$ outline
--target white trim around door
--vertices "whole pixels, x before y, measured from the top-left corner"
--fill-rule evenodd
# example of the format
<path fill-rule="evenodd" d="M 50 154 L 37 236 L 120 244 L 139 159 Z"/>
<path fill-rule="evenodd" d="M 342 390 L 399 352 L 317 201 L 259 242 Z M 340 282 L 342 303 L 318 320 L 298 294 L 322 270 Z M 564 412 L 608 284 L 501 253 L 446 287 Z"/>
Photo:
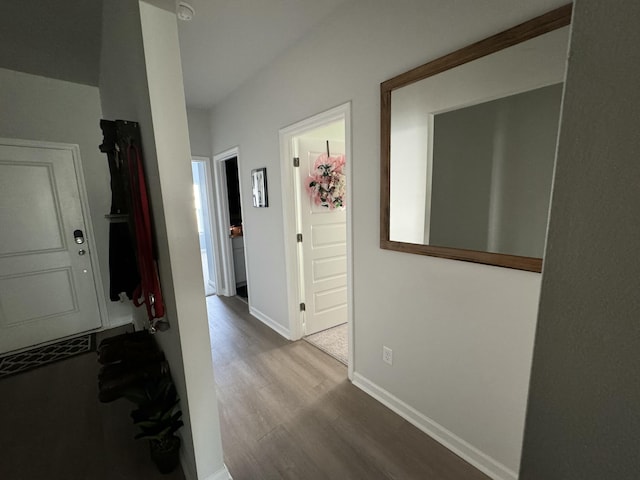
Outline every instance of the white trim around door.
<path fill-rule="evenodd" d="M 213 156 L 213 177 L 216 205 L 214 222 L 216 226 L 215 230 L 218 236 L 220 251 L 220 261 L 217 266 L 219 283 L 218 294 L 225 296 L 236 296 L 236 279 L 234 265 L 232 240 L 229 234 L 230 219 L 225 170 L 225 161 L 237 157 L 240 197 L 244 199 L 241 170 L 240 148 L 236 146 Z M 250 293 L 248 252 L 246 247 L 247 231 L 243 218 L 243 226 L 244 258 L 247 282 L 247 287 Z"/>
<path fill-rule="evenodd" d="M 218 286 L 222 283 L 220 263 L 220 238 L 217 231 L 218 227 L 216 220 L 217 216 L 216 211 L 217 200 L 213 186 L 213 164 L 210 157 L 196 156 L 192 156 L 192 163 L 198 163 L 203 165 L 206 187 L 206 192 L 205 194 L 207 201 L 206 209 L 203 209 L 203 213 L 206 218 L 203 218 L 205 231 L 205 235 L 209 237 L 211 243 L 210 248 L 211 252 L 207 251 L 207 255 L 212 255 L 213 271 L 209 267 L 209 278 L 213 273 L 213 285 L 209 281 L 209 285 L 214 288 L 216 295 L 218 292 Z"/>
<path fill-rule="evenodd" d="M 301 282 L 298 251 L 297 234 L 296 190 L 292 162 L 295 155 L 293 142 L 294 138 L 314 129 L 335 121 L 344 120 L 345 128 L 345 143 L 347 190 L 347 294 L 348 310 L 347 314 L 348 330 L 348 378 L 352 379 L 354 368 L 354 314 L 353 291 L 353 269 L 352 220 L 353 216 L 352 193 L 351 109 L 351 103 L 348 102 L 284 128 L 280 130 L 281 173 L 283 204 L 285 259 L 287 279 L 288 310 L 291 339 L 296 340 L 300 339 L 304 333 L 302 322 L 302 317 L 299 306 L 302 301 Z"/>

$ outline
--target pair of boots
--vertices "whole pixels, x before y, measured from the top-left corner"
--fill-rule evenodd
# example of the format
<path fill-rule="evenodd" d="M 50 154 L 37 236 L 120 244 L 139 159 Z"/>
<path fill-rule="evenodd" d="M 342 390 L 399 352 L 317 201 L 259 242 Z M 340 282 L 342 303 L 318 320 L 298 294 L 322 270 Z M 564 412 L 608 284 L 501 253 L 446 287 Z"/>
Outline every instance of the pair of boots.
<path fill-rule="evenodd" d="M 98 376 L 99 400 L 105 404 L 127 395 L 128 391 L 138 387 L 151 379 L 157 379 L 164 375 L 168 372 L 168 365 L 163 354 L 158 347 L 155 341 L 148 331 L 144 330 L 132 333 L 127 333 L 104 339 L 97 348 L 98 361 L 103 365 Z"/>

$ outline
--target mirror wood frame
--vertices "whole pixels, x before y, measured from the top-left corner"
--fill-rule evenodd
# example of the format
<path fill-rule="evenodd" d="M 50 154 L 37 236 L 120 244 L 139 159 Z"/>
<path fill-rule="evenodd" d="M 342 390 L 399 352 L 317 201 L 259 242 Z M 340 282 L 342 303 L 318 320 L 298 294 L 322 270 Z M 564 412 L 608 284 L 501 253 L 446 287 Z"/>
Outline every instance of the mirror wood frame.
<path fill-rule="evenodd" d="M 381 102 L 381 173 L 380 196 L 381 200 L 380 211 L 380 248 L 403 252 L 472 262 L 536 272 L 542 272 L 542 258 L 529 257 L 463 249 L 410 243 L 390 240 L 390 182 L 391 166 L 390 162 L 391 152 L 391 94 L 395 90 L 458 66 L 571 24 L 572 4 L 567 4 L 521 24 L 417 67 L 383 82 L 380 86 Z"/>

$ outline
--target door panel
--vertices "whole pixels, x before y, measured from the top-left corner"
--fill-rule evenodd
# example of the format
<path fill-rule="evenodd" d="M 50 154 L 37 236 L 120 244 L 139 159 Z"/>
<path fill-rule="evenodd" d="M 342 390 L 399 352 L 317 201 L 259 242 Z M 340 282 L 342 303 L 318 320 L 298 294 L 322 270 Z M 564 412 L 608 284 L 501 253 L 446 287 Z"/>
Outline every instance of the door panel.
<path fill-rule="evenodd" d="M 332 258 L 314 260 L 312 265 L 314 282 L 346 276 L 346 256 L 337 256 Z"/>
<path fill-rule="evenodd" d="M 12 229 L 4 232 L 0 240 L 0 255 L 21 254 L 46 250 L 58 250 L 64 247 L 58 221 L 60 215 L 58 203 L 53 195 L 53 173 L 50 165 L 42 164 L 21 164 L 9 161 L 1 161 L 0 166 L 0 186 L 3 202 L 0 212 L 0 225 L 12 225 Z"/>
<path fill-rule="evenodd" d="M 335 215 L 337 217 L 333 223 L 329 220 L 325 223 L 318 225 L 311 225 L 313 247 L 316 248 L 334 246 L 339 246 L 341 247 L 346 244 L 346 225 L 341 219 L 346 215 Z M 336 212 L 325 211 L 327 212 L 313 212 L 316 213 L 322 213 L 332 215 L 339 212 Z M 324 207 L 316 207 L 319 208 L 326 208 Z"/>
<path fill-rule="evenodd" d="M 299 231 L 303 232 L 302 255 L 302 266 L 304 282 L 303 291 L 306 307 L 304 314 L 305 334 L 309 335 L 347 322 L 346 210 L 331 210 L 313 203 L 305 187 L 316 160 L 322 154 L 327 152 L 325 140 L 301 137 L 297 139 L 298 156 L 300 157 L 299 177 L 300 187 L 300 222 Z M 330 141 L 331 156 L 344 153 L 344 142 Z"/>
<path fill-rule="evenodd" d="M 23 146 L 0 144 L 0 279 L 0 353 L 6 352 L 53 340 L 101 327 L 91 256 L 82 210 L 73 153 L 69 148 Z M 85 240 L 84 244 L 75 244 L 73 230 L 83 230 Z"/>
<path fill-rule="evenodd" d="M 325 313 L 331 311 L 341 311 L 347 300 L 346 286 L 334 289 L 326 289 L 318 293 L 314 294 L 315 310 L 318 313 Z"/>
<path fill-rule="evenodd" d="M 0 319 L 5 326 L 14 326 L 19 324 L 50 317 L 76 312 L 78 308 L 75 291 L 72 280 L 72 275 L 69 267 L 57 270 L 41 272 L 31 272 L 17 276 L 0 278 L 0 303 L 3 307 L 3 311 L 11 312 L 11 318 L 4 318 Z M 49 295 L 41 296 L 42 291 L 49 291 Z"/>

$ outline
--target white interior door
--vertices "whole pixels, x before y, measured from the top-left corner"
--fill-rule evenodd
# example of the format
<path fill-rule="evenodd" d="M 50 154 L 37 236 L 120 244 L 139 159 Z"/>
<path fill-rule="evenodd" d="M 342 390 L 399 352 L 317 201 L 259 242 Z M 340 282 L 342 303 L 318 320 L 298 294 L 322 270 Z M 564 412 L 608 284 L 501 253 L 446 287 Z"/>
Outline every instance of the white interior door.
<path fill-rule="evenodd" d="M 194 193 L 194 200 L 196 212 L 200 249 L 200 254 L 203 272 L 205 295 L 211 295 L 216 294 L 216 270 L 212 229 L 212 224 L 210 211 L 211 199 L 211 194 L 207 172 L 207 165 L 208 159 L 196 159 L 195 156 L 192 162 L 192 170 Z"/>
<path fill-rule="evenodd" d="M 214 215 L 215 232 L 219 247 L 219 261 L 216 266 L 218 271 L 217 294 L 225 296 L 232 296 L 236 295 L 236 285 L 234 267 L 232 241 L 229 228 L 230 222 L 227 187 L 226 182 L 226 161 L 232 158 L 238 158 L 239 152 L 237 146 L 222 153 L 214 155 L 213 164 L 213 180 L 214 184 L 213 191 L 216 201 L 216 207 Z"/>
<path fill-rule="evenodd" d="M 326 141 L 314 138 L 300 137 L 297 141 L 297 148 L 300 165 L 298 169 L 300 191 L 299 228 L 303 236 L 302 249 L 302 260 L 303 296 L 305 304 L 304 321 L 304 334 L 309 335 L 347 322 L 347 272 L 346 249 L 346 210 L 337 209 L 331 210 L 313 203 L 305 187 L 316 160 L 321 154 L 326 153 Z M 344 153 L 344 142 L 330 141 L 330 152 L 332 156 Z"/>
<path fill-rule="evenodd" d="M 0 354 L 98 328 L 101 324 L 86 225 L 84 220 L 74 158 L 74 150 L 66 146 L 22 146 L 0 141 Z M 74 233 L 77 229 L 83 233 L 83 244 L 76 243 Z"/>

